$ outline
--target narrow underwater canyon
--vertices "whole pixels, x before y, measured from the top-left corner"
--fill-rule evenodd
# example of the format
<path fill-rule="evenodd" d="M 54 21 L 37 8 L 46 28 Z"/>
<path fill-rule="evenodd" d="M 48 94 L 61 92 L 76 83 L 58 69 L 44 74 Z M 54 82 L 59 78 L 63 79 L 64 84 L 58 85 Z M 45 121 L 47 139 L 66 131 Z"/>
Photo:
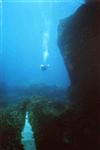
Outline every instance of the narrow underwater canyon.
<path fill-rule="evenodd" d="M 21 134 L 22 138 L 21 140 L 24 147 L 24 150 L 36 150 L 35 140 L 34 137 L 34 133 L 33 133 L 31 125 L 29 121 L 29 116 L 28 112 L 26 112 L 25 121 L 24 127 Z"/>
<path fill-rule="evenodd" d="M 39 112 L 36 111 L 36 108 L 33 107 L 33 115 L 35 120 L 37 120 L 36 125 L 34 122 L 34 129 L 35 127 L 37 146 L 38 150 L 52 150 L 56 149 L 63 150 L 83 150 L 94 149 L 99 150 L 100 148 L 100 107 L 100 48 L 100 1 L 88 0 L 86 3 L 79 7 L 77 11 L 70 17 L 61 20 L 58 29 L 58 44 L 62 55 L 71 80 L 71 85 L 66 92 L 70 101 L 65 108 L 66 104 L 64 101 L 63 104 L 62 109 L 59 110 L 59 104 L 51 103 L 53 104 L 47 104 L 43 103 L 43 104 L 38 103 L 36 107 L 38 107 Z M 55 111 L 49 111 L 54 109 L 54 105 L 57 112 L 55 116 Z M 45 109 L 48 105 L 48 109 L 47 113 Z"/>
<path fill-rule="evenodd" d="M 41 88 L 38 90 L 36 95 L 32 93 L 34 93 L 34 87 L 31 91 L 29 88 L 29 95 L 24 95 L 28 89 L 21 93 L 24 93 L 20 99 L 23 99 L 23 102 L 10 107 L 5 108 L 5 110 L 0 109 L 0 136 L 2 137 L 0 150 L 22 150 L 24 149 L 21 142 L 21 132 L 24 127 L 25 123 L 25 116 L 27 122 L 27 117 L 26 110 L 28 109 L 29 114 L 28 115 L 29 121 L 32 128 L 31 129 L 30 137 L 34 136 L 36 146 L 37 150 L 87 150 L 91 149 L 99 150 L 100 148 L 100 90 L 100 40 L 100 0 L 86 0 L 85 4 L 81 5 L 73 15 L 67 18 L 61 20 L 58 27 L 58 42 L 59 48 L 63 58 L 65 65 L 70 77 L 71 83 L 70 87 L 66 91 L 60 90 L 56 88 L 51 87 L 52 90 L 48 93 L 45 92 L 48 87 L 44 87 L 44 91 L 41 92 Z"/>

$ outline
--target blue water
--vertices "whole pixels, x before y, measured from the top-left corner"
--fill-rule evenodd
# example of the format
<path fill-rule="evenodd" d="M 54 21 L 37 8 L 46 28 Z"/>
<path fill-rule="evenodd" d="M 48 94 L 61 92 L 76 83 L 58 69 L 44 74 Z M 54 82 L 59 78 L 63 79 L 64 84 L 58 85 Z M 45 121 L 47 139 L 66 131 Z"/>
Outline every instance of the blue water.
<path fill-rule="evenodd" d="M 35 84 L 39 84 L 43 83 L 49 85 L 54 85 L 58 86 L 67 87 L 70 85 L 70 81 L 69 76 L 64 64 L 63 59 L 60 53 L 57 43 L 57 29 L 60 19 L 72 15 L 76 10 L 83 2 L 82 0 L 69 0 L 63 1 L 57 0 L 59 1 L 52 0 L 54 1 L 48 0 L 44 2 L 36 0 L 22 0 L 24 1 L 18 0 L 5 0 L 0 8 L 1 14 L 0 12 L 0 16 L 2 21 L 2 25 L 1 30 L 3 34 L 2 37 L 2 43 L 1 47 L 2 55 L 0 55 L 1 72 L 3 73 L 3 79 L 5 83 L 9 86 L 15 86 Z M 44 63 L 51 65 L 45 72 L 41 72 L 40 65 Z M 44 55 L 45 53 L 45 49 L 47 53 L 46 60 Z"/>

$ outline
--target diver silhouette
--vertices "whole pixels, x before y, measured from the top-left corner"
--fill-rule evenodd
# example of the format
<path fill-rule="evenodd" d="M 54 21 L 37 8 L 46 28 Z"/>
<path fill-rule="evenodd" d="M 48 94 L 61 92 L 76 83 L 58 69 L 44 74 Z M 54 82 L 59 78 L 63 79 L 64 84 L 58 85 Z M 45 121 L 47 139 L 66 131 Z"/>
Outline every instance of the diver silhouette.
<path fill-rule="evenodd" d="M 41 64 L 40 67 L 41 71 L 43 71 L 43 72 L 47 70 L 48 69 L 50 65 L 48 64 L 49 65 L 45 65 Z"/>

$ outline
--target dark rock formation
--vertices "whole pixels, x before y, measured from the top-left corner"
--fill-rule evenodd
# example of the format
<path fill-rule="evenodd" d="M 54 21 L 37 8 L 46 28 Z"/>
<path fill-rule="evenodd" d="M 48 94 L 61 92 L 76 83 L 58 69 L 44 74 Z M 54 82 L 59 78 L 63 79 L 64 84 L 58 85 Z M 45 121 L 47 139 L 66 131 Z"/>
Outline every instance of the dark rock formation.
<path fill-rule="evenodd" d="M 100 4 L 98 3 L 91 3 L 93 4 L 88 3 L 80 7 L 75 14 L 71 17 L 62 21 L 61 26 L 59 31 L 60 33 L 59 44 L 61 51 L 62 54 L 64 58 L 64 60 L 70 75 L 72 83 L 83 84 L 83 83 L 86 85 L 91 84 L 92 86 L 95 85 L 99 86 L 98 84 L 100 68 L 99 67 L 100 61 L 99 56 L 100 58 L 100 49 L 99 51 L 100 45 Z"/>
<path fill-rule="evenodd" d="M 47 99 L 49 98 L 44 97 L 43 99 L 37 98 L 40 100 L 34 101 L 34 99 L 31 103 L 29 108 L 31 108 L 30 111 L 29 116 L 30 114 L 30 121 L 32 125 L 34 132 L 34 138 L 35 136 L 37 150 L 64 150 L 67 141 L 68 142 L 69 142 L 67 138 L 65 136 L 65 127 L 63 127 L 67 124 L 63 122 L 66 120 L 65 118 L 66 117 L 60 118 L 65 111 L 67 111 L 68 107 L 68 105 L 66 104 L 62 105 L 64 104 L 60 102 L 58 102 L 53 99 L 54 101 L 50 100 Z M 65 119 L 63 121 L 63 118 Z"/>
<path fill-rule="evenodd" d="M 70 97 L 72 109 L 70 115 L 72 119 L 71 119 L 69 124 L 74 124 L 74 127 L 70 126 L 71 135 L 70 133 L 69 135 L 71 136 L 72 144 L 69 148 L 74 150 L 76 149 L 80 150 L 85 149 L 100 149 L 99 145 L 100 135 L 99 126 L 100 128 L 100 121 L 99 117 L 100 113 L 100 62 L 100 2 L 92 0 L 92 1 L 88 0 L 86 4 L 82 5 L 72 16 L 66 19 L 62 20 L 59 26 L 59 38 L 58 43 L 67 69 L 68 69 L 71 81 L 72 82 L 71 89 Z M 65 114 L 66 118 L 69 118 L 67 112 Z M 67 130 L 67 125 L 66 128 Z"/>
<path fill-rule="evenodd" d="M 5 106 L 7 107 L 0 108 L 0 150 L 24 150 L 23 147 L 23 145 L 21 143 L 21 133 L 24 125 L 26 109 L 26 102 L 21 102 L 23 103 L 17 103 L 13 105 Z"/>

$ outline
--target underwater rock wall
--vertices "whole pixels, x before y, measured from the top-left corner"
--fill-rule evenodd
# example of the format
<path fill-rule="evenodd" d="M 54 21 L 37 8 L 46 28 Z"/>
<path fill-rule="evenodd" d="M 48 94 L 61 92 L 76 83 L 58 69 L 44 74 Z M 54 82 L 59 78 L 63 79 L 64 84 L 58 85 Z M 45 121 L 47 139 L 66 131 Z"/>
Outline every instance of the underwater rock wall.
<path fill-rule="evenodd" d="M 72 119 L 73 121 L 73 116 L 75 121 L 72 123 L 77 125 L 73 127 L 70 127 L 70 129 L 74 134 L 71 135 L 73 140 L 72 144 L 73 150 L 76 148 L 79 149 L 94 149 L 98 150 L 100 147 L 99 141 L 100 137 L 100 130 L 99 132 L 100 122 L 99 116 L 100 114 L 100 2 L 98 1 L 87 1 L 87 3 L 81 6 L 72 16 L 61 21 L 58 30 L 59 34 L 58 43 L 67 69 L 68 69 L 71 80 L 71 84 L 72 83 L 70 88 L 71 90 L 69 98 L 71 102 L 72 114 Z M 66 114 L 67 116 L 67 111 Z"/>
<path fill-rule="evenodd" d="M 95 3 L 91 2 L 93 3 L 88 3 L 84 5 L 83 5 L 78 9 L 74 15 L 66 19 L 62 20 L 59 26 L 59 39 L 58 43 L 61 50 L 65 63 L 66 66 L 69 71 L 70 77 L 73 84 L 84 84 L 86 85 L 91 84 L 92 86 L 96 85 L 99 86 L 98 84 L 100 68 L 99 63 L 100 65 L 100 58 L 99 60 L 100 54 L 100 50 L 99 52 L 100 46 L 100 6 L 99 2 L 97 3 Z"/>
<path fill-rule="evenodd" d="M 0 108 L 0 150 L 23 150 L 23 145 L 21 143 L 21 131 L 24 125 L 25 116 L 26 108 L 26 102 L 21 102 L 23 103 L 13 104 L 15 105 L 10 105 L 6 107 Z"/>
<path fill-rule="evenodd" d="M 65 136 L 65 127 L 64 127 L 66 123 L 64 123 L 65 119 L 63 121 L 62 115 L 68 108 L 68 107 L 67 103 L 63 105 L 63 103 L 55 101 L 55 99 L 51 100 L 46 97 L 41 98 L 37 97 L 39 99 L 36 101 L 31 101 L 29 108 L 30 109 L 29 113 L 30 119 L 31 124 L 34 131 L 34 135 L 36 143 L 37 150 L 64 150 L 66 143 L 64 140 Z M 67 138 L 65 139 L 68 143 L 69 142 Z"/>

